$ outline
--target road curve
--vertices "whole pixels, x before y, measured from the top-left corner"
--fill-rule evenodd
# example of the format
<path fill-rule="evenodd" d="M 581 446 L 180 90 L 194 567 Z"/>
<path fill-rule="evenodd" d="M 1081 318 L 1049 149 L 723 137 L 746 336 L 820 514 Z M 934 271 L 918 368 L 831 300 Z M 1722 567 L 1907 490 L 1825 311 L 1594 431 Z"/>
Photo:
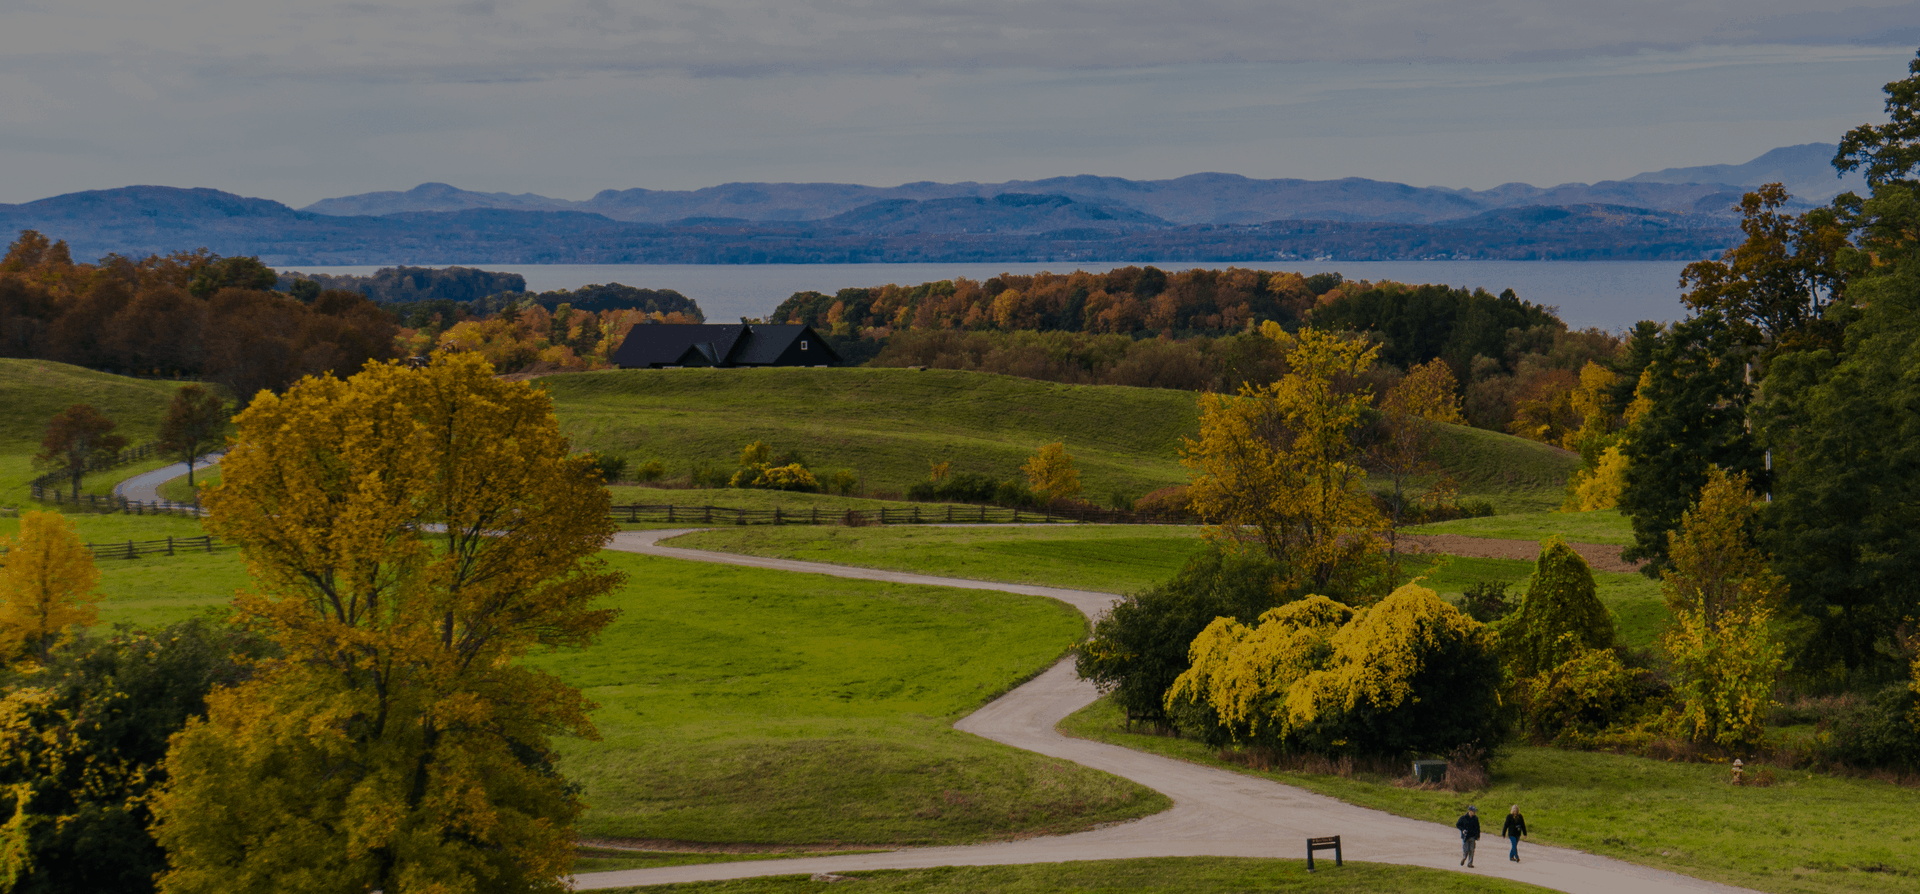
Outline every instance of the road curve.
<path fill-rule="evenodd" d="M 159 494 L 158 489 L 164 483 L 186 475 L 189 469 L 185 463 L 177 463 L 131 477 L 114 486 L 113 496 L 126 500 L 147 503 L 170 503 Z M 204 457 L 194 465 L 197 473 L 218 464 L 225 450 Z"/>
<path fill-rule="evenodd" d="M 982 845 L 904 849 L 883 853 L 682 866 L 582 874 L 573 883 L 580 890 L 765 876 L 944 866 L 1039 863 L 1160 856 L 1302 857 L 1305 837 L 1341 835 L 1345 856 L 1358 860 L 1491 875 L 1576 894 L 1692 894 L 1748 891 L 1572 850 L 1523 845 L 1524 863 L 1507 862 L 1504 841 L 1491 834 L 1482 840 L 1481 856 L 1489 865 L 1470 870 L 1460 866 L 1457 833 L 1448 825 L 1418 821 L 1360 807 L 1260 778 L 1061 735 L 1054 726 L 1098 697 L 1091 685 L 1076 678 L 1069 660 L 1063 662 L 955 724 L 959 729 L 1012 746 L 1068 760 L 1139 782 L 1172 797 L 1174 808 L 1151 817 L 1081 833 Z M 837 565 L 727 554 L 660 546 L 658 541 L 686 530 L 617 533 L 610 549 L 679 559 L 899 583 L 996 590 L 1062 599 L 1092 617 L 1116 600 L 1113 594 L 927 576 Z M 1505 806 L 1488 804 L 1483 812 L 1496 825 Z"/>

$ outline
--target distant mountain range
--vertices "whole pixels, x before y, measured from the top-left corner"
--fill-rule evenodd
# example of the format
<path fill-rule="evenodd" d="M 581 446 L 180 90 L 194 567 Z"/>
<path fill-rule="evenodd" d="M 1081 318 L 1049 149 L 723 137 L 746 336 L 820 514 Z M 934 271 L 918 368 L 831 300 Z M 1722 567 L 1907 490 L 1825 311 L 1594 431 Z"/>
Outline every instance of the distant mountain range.
<path fill-rule="evenodd" d="M 1369 260 L 1449 257 L 1531 259 L 1695 259 L 1725 248 L 1737 235 L 1732 207 L 1743 190 L 1777 179 L 1804 200 L 1820 201 L 1862 184 L 1833 176 L 1830 143 L 1778 148 L 1744 164 L 1667 169 L 1618 181 L 1539 187 L 1515 183 L 1484 190 L 1421 187 L 1355 178 L 1327 181 L 1249 178 L 1217 172 L 1149 182 L 1086 175 L 994 184 L 921 182 L 886 188 L 842 184 L 734 183 L 691 191 L 606 190 L 583 202 L 520 194 L 470 192 L 444 184 L 326 199 L 301 209 L 213 190 L 142 186 L 70 194 L 17 205 L 0 205 L 0 225 L 10 232 L 30 228 L 69 241 L 78 257 L 175 251 L 203 246 L 223 255 L 256 255 L 274 265 L 578 263 L 1035 262 L 1145 259 L 1170 261 Z"/>

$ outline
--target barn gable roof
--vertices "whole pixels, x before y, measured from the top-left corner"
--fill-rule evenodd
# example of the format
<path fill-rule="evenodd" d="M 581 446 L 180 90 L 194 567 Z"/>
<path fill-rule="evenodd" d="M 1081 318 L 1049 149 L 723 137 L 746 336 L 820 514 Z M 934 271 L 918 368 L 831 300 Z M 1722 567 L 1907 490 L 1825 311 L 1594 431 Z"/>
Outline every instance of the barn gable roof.
<path fill-rule="evenodd" d="M 645 324 L 633 326 L 611 358 L 621 368 L 642 368 L 670 366 L 709 366 L 718 367 L 787 365 L 804 366 L 837 364 L 841 358 L 809 325 L 743 324 Z"/>

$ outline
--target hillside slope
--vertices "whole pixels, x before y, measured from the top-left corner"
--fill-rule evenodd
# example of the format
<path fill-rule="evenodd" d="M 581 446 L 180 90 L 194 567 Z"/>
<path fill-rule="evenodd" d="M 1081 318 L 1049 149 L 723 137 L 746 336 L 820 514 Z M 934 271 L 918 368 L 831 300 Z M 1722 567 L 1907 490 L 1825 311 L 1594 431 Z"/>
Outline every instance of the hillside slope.
<path fill-rule="evenodd" d="M 756 439 L 802 453 L 814 468 L 855 468 L 868 490 L 900 492 L 926 478 L 930 464 L 950 460 L 953 469 L 1011 478 L 1030 454 L 1043 444 L 1062 440 L 1077 460 L 1088 495 L 1102 502 L 1115 490 L 1133 497 L 1185 478 L 1176 454 L 1180 437 L 1196 429 L 1196 409 L 1192 394 L 1159 389 L 1065 385 L 1005 376 L 948 370 L 790 369 L 632 370 L 557 375 L 538 380 L 553 393 L 562 426 L 579 448 L 617 452 L 636 462 L 659 459 L 672 477 L 682 477 L 699 462 L 731 468 L 742 446 Z"/>
<path fill-rule="evenodd" d="M 898 493 L 926 478 L 930 464 L 950 460 L 953 469 L 1012 479 L 1031 452 L 1043 444 L 1062 440 L 1078 463 L 1087 499 L 1104 504 L 1116 493 L 1131 498 L 1189 479 L 1177 456 L 1181 440 L 1198 432 L 1197 402 L 1192 392 L 1112 386 L 1078 386 L 966 371 L 854 368 L 849 369 L 631 370 L 556 375 L 537 380 L 552 392 L 563 428 L 581 449 L 618 453 L 636 464 L 654 459 L 666 464 L 669 479 L 682 479 L 701 462 L 730 470 L 742 445 L 765 439 L 781 451 L 799 451 L 815 469 L 854 468 L 870 491 Z M 1580 463 L 1575 454 L 1507 435 L 1459 426 L 1444 426 L 1438 461 L 1461 486 L 1463 497 L 1488 499 L 1504 511 L 1557 507 L 1564 480 Z"/>
<path fill-rule="evenodd" d="M 0 358 L 0 422 L 0 505 L 19 505 L 26 499 L 28 482 L 35 474 L 30 457 L 38 451 L 48 420 L 73 404 L 86 403 L 118 423 L 116 431 L 134 444 L 155 438 L 168 403 L 180 383 L 135 379 L 50 361 Z"/>

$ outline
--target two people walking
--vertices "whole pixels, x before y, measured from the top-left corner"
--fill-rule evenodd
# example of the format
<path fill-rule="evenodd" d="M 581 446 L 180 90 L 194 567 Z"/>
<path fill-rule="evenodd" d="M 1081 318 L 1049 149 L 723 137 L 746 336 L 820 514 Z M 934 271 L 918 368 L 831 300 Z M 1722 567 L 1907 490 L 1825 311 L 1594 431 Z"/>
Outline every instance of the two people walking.
<path fill-rule="evenodd" d="M 1473 868 L 1475 851 L 1481 833 L 1481 828 L 1476 806 L 1469 805 L 1467 812 L 1456 821 L 1456 828 L 1460 831 L 1462 844 L 1461 865 Z M 1502 836 L 1508 838 L 1511 844 L 1509 859 L 1514 862 L 1519 862 L 1518 845 L 1520 838 L 1528 834 L 1524 818 L 1515 804 L 1507 816 L 1501 832 Z"/>

